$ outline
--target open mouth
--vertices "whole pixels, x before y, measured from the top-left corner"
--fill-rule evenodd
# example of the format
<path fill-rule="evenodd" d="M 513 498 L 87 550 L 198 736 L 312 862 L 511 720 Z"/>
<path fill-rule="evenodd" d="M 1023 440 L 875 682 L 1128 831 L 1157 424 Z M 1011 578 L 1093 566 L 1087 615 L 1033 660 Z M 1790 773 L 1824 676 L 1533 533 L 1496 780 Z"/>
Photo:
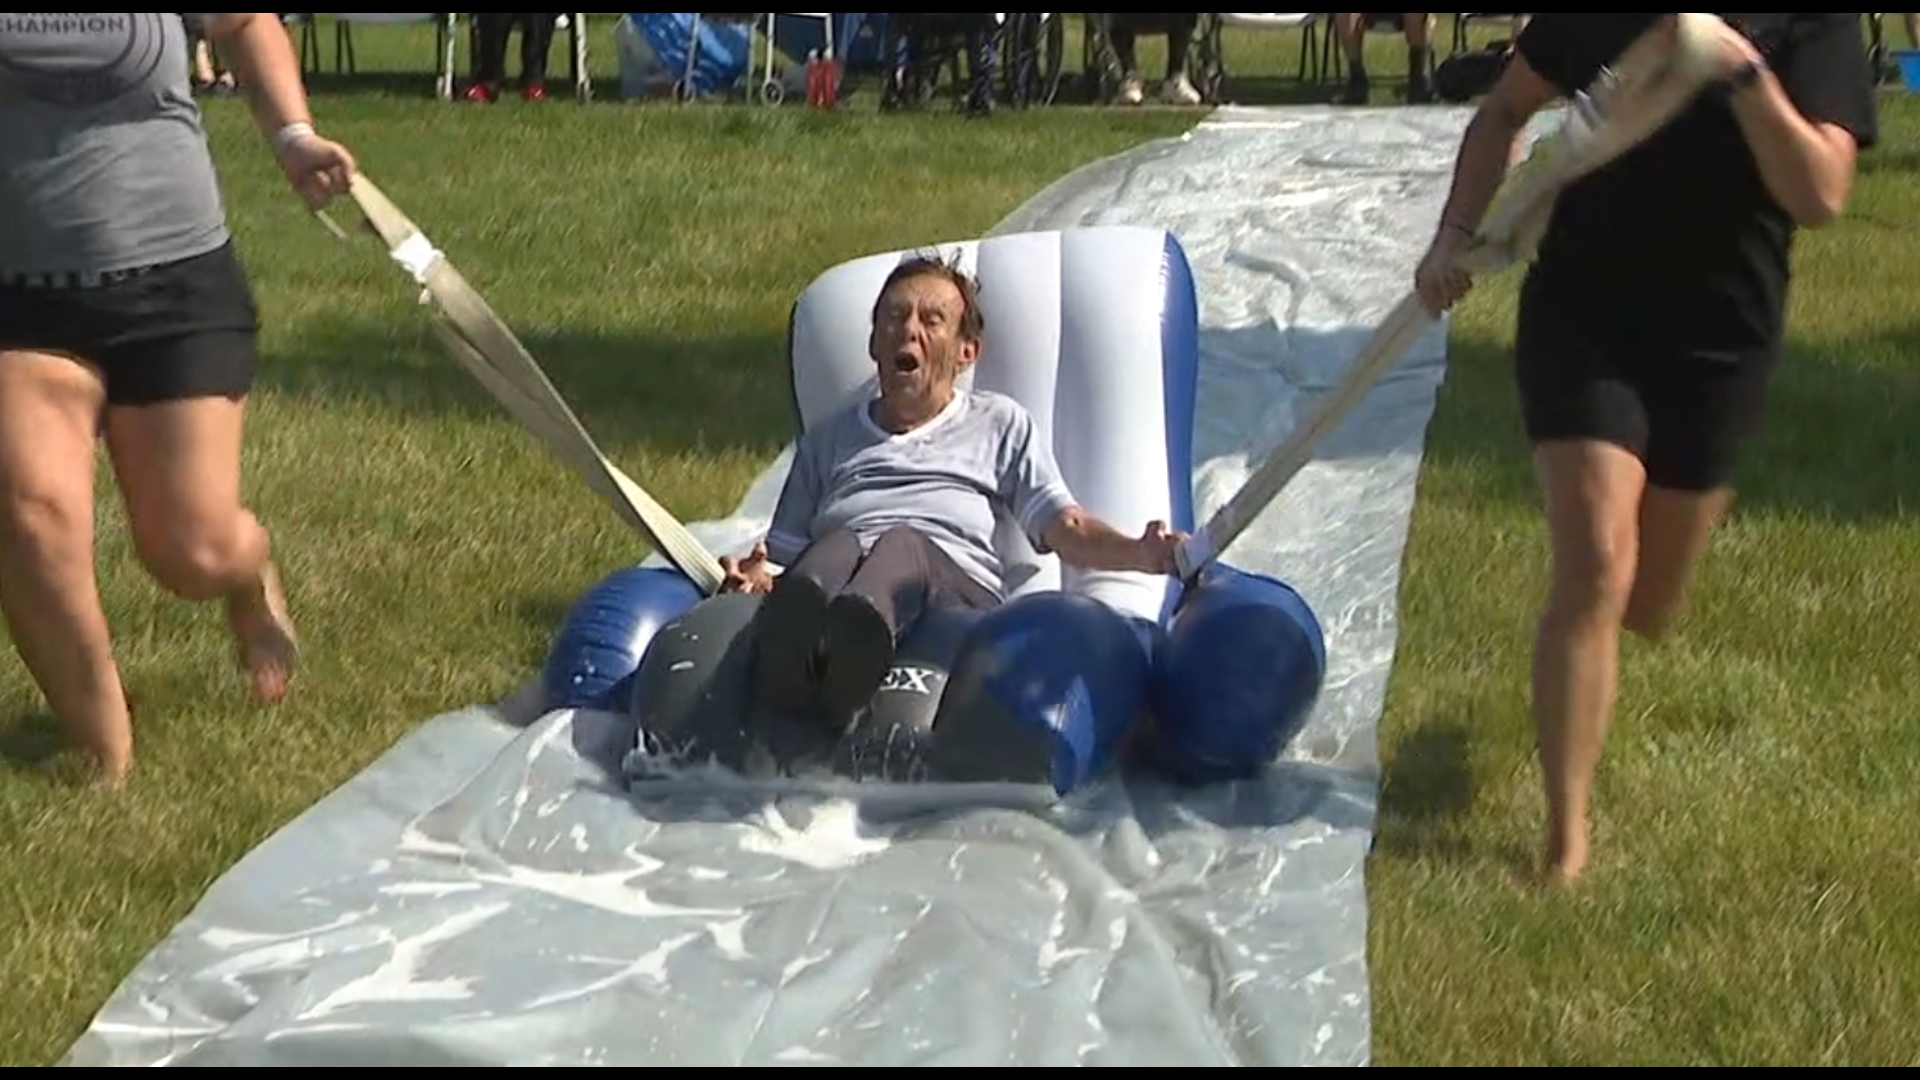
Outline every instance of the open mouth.
<path fill-rule="evenodd" d="M 922 363 L 918 357 L 903 352 L 895 355 L 892 359 L 891 364 L 892 368 L 896 373 L 909 374 L 918 371 Z"/>

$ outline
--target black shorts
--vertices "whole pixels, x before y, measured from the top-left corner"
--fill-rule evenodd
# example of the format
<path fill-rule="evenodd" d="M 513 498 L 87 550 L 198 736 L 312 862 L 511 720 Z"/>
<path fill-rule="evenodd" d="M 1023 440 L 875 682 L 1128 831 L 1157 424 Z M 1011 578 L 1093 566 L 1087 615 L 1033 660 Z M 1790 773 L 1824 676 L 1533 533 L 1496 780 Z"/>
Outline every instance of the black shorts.
<path fill-rule="evenodd" d="M 92 366 L 102 377 L 110 405 L 135 406 L 206 397 L 244 398 L 251 389 L 257 361 L 258 312 L 249 282 L 230 242 L 209 253 L 170 264 L 113 275 L 107 281 L 78 284 L 69 281 L 19 280 L 0 276 L 0 351 L 31 351 L 69 355 Z"/>
<path fill-rule="evenodd" d="M 1515 357 L 1516 379 L 1525 428 L 1531 443 L 1584 438 L 1620 446 L 1641 459 L 1650 484 L 1676 491 L 1705 492 L 1728 484 L 1745 443 L 1761 431 L 1769 382 L 1777 365 L 1778 349 L 1762 347 L 1713 350 L 1686 347 L 1673 327 L 1655 328 L 1633 323 L 1633 313 L 1578 298 L 1569 290 L 1549 287 L 1531 274 L 1521 288 Z"/>

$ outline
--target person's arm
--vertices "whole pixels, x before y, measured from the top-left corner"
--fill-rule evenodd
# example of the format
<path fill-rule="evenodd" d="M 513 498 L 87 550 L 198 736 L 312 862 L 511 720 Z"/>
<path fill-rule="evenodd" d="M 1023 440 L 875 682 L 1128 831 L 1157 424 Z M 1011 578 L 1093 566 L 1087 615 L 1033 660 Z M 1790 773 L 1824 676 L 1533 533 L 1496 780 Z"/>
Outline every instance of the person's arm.
<path fill-rule="evenodd" d="M 247 91 L 255 121 L 279 151 L 296 134 L 311 134 L 313 122 L 297 56 L 289 34 L 277 13 L 225 13 L 199 15 L 207 38 L 221 49 L 242 88 Z"/>
<path fill-rule="evenodd" d="M 817 461 L 817 440 L 803 437 L 796 444 L 792 462 L 770 522 L 765 542 L 768 562 L 780 567 L 791 566 L 811 543 L 812 525 L 822 499 L 821 469 Z"/>
<path fill-rule="evenodd" d="M 1755 75 L 1729 90 L 1728 99 L 1769 194 L 1801 227 L 1819 227 L 1840 217 L 1853 186 L 1859 149 L 1874 142 L 1878 129 L 1871 75 L 1856 14 L 1821 15 L 1805 36 L 1788 44 L 1779 69 L 1769 66 L 1752 43 L 1729 27 L 1728 43 L 1743 52 Z"/>
<path fill-rule="evenodd" d="M 1051 450 L 1024 410 L 1013 410 L 1000 449 L 1000 490 L 1019 525 L 1039 554 L 1056 554 L 1064 563 L 1085 569 L 1151 572 L 1158 571 L 1142 538 L 1122 533 L 1079 506 L 1063 479 Z"/>
<path fill-rule="evenodd" d="M 1051 534 L 1056 520 L 1065 512 L 1076 507 L 1075 499 L 1064 481 L 1050 447 L 1040 435 L 1029 413 L 1016 406 L 1008 407 L 996 454 L 998 494 L 1037 553 L 1042 555 L 1058 553 Z"/>
<path fill-rule="evenodd" d="M 1070 505 L 1058 513 L 1042 532 L 1046 545 L 1058 554 L 1062 561 L 1082 569 L 1125 571 L 1149 573 L 1158 572 L 1163 568 L 1151 564 L 1151 555 L 1141 537 L 1126 535 L 1077 505 Z"/>
<path fill-rule="evenodd" d="M 1474 234 L 1506 175 L 1520 135 L 1534 115 L 1558 97 L 1568 96 L 1586 81 L 1571 69 L 1578 67 L 1569 42 L 1581 30 L 1573 21 L 1582 16 L 1545 13 L 1536 15 L 1515 42 L 1513 54 L 1502 73 L 1467 124 L 1457 155 L 1451 187 L 1437 227 L 1440 232 L 1453 231 L 1463 239 Z"/>

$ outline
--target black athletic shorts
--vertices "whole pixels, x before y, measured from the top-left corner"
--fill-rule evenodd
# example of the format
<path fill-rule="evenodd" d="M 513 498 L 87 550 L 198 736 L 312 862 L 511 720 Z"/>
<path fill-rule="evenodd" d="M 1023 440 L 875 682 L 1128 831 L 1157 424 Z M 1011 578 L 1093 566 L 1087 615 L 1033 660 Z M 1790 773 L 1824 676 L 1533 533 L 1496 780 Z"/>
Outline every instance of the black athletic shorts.
<path fill-rule="evenodd" d="M 258 310 L 247 277 L 230 242 L 211 252 L 174 263 L 111 275 L 105 280 L 88 281 L 11 278 L 0 274 L 0 351 L 31 351 L 70 355 L 92 366 L 103 378 L 109 405 L 134 406 L 205 397 L 242 398 L 251 390 L 257 359 Z"/>
<path fill-rule="evenodd" d="M 1675 491 L 1704 492 L 1729 483 L 1745 442 L 1761 431 L 1769 382 L 1777 365 L 1778 349 L 1703 350 L 1675 344 L 1674 329 L 1635 321 L 1635 313 L 1581 299 L 1530 274 L 1521 288 L 1516 343 L 1516 380 L 1526 433 L 1532 443 L 1583 438 L 1618 445 L 1642 460 L 1650 484 Z"/>

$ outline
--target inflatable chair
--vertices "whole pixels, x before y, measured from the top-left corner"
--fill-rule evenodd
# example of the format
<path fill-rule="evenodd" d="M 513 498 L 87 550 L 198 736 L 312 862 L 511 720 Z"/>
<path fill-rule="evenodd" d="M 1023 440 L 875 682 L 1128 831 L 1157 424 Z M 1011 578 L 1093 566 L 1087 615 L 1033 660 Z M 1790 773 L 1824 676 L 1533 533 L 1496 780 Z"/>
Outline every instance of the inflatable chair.
<path fill-rule="evenodd" d="M 903 641 L 888 679 L 847 735 L 752 715 L 747 706 L 748 626 L 761 598 L 730 593 L 703 599 L 677 571 L 647 567 L 616 573 L 578 603 L 547 665 L 548 706 L 632 710 L 637 736 L 629 771 L 637 781 L 711 763 L 748 776 L 1035 786 L 1065 796 L 1129 752 L 1183 781 L 1208 782 L 1253 775 L 1280 754 L 1309 717 L 1327 670 L 1322 631 L 1309 607 L 1286 584 L 1219 565 L 1191 588 L 1165 575 L 1078 571 L 1035 551 L 1012 521 L 1001 521 L 997 547 L 1006 572 L 1007 601 L 986 614 L 931 611 Z M 1027 406 L 1082 506 L 1131 533 L 1157 518 L 1187 532 L 1196 527 L 1191 478 L 1198 338 L 1195 289 L 1184 252 L 1171 234 L 1153 228 L 1101 227 L 1003 236 L 956 246 L 961 263 L 977 277 L 986 330 L 970 385 L 1010 396 Z M 867 346 L 871 311 L 883 281 L 906 251 L 861 258 L 827 271 L 807 288 L 792 310 L 789 357 L 797 422 L 802 430 L 876 390 Z"/>

